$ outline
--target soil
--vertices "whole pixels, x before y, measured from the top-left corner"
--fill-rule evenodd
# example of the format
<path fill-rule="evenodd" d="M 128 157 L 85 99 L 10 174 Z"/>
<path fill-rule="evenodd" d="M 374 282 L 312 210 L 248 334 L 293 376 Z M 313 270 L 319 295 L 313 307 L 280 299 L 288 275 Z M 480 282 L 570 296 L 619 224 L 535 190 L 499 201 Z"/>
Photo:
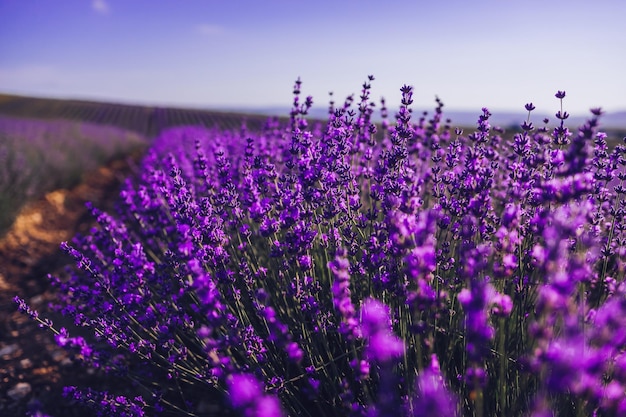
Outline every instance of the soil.
<path fill-rule="evenodd" d="M 58 318 L 49 310 L 48 305 L 55 297 L 46 275 L 62 272 L 65 266 L 73 261 L 59 249 L 60 243 L 71 239 L 76 233 L 86 233 L 94 223 L 84 205 L 88 200 L 102 210 L 111 210 L 122 182 L 135 168 L 141 155 L 137 154 L 122 160 L 115 160 L 87 175 L 81 184 L 71 189 L 57 190 L 48 194 L 43 198 L 26 206 L 20 213 L 10 230 L 0 240 L 0 417 L 35 415 L 37 411 L 53 416 L 89 416 L 89 411 L 63 398 L 62 391 L 64 386 L 72 385 L 98 388 L 109 383 L 105 377 L 77 362 L 55 343 L 53 335 L 49 331 L 39 328 L 36 322 L 18 311 L 13 299 L 17 294 L 45 317 Z"/>

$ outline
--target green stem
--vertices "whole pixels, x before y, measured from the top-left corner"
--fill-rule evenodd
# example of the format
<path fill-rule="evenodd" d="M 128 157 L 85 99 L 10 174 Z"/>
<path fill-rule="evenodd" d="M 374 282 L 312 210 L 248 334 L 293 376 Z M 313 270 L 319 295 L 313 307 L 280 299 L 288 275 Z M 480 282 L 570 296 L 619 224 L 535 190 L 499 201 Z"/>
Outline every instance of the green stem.
<path fill-rule="evenodd" d="M 500 363 L 499 374 L 499 391 L 500 415 L 504 416 L 507 415 L 507 390 L 506 357 L 505 347 L 506 339 L 505 318 L 500 318 L 499 323 L 499 339 L 498 350 Z"/>
<path fill-rule="evenodd" d="M 476 417 L 483 417 L 484 400 L 484 396 L 482 388 L 480 387 L 478 383 L 476 383 L 476 387 L 473 393 L 474 415 Z"/>

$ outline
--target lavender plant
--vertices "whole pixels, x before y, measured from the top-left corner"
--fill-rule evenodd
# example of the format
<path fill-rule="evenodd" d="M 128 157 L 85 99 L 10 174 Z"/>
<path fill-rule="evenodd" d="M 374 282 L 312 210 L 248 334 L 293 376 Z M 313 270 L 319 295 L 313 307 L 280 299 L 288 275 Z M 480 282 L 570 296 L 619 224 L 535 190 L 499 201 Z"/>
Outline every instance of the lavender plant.
<path fill-rule="evenodd" d="M 404 85 L 395 124 L 388 120 L 384 102 L 382 127 L 371 122 L 375 106 L 370 97 L 372 77 L 367 78 L 355 108 L 352 96 L 338 107 L 331 101 L 328 122 L 310 124 L 306 117 L 313 98 L 301 99 L 301 80 L 295 83 L 293 109 L 288 127 L 271 120 L 260 134 L 188 127 L 169 130 L 158 137 L 144 160 L 140 176 L 126 182 L 115 217 L 91 207 L 99 226 L 62 247 L 78 264 L 68 279 L 52 278 L 59 291 L 59 310 L 90 336 L 77 337 L 41 318 L 20 299 L 19 307 L 57 335 L 57 341 L 93 367 L 125 377 L 137 388 L 137 398 L 69 386 L 67 395 L 97 409 L 101 415 L 202 415 L 201 399 L 212 392 L 242 416 L 362 416 L 549 415 L 623 415 L 626 411 L 625 304 L 626 238 L 624 230 L 626 146 L 618 145 L 609 154 L 603 134 L 597 131 L 601 111 L 595 108 L 590 119 L 574 133 L 569 130 L 562 107 L 565 91 L 556 93 L 561 105 L 555 130 L 533 126 L 531 102 L 521 132 L 507 139 L 489 122 L 490 110 L 482 108 L 475 131 L 467 135 L 444 120 L 441 100 L 431 118 L 412 119 L 413 88 Z"/>

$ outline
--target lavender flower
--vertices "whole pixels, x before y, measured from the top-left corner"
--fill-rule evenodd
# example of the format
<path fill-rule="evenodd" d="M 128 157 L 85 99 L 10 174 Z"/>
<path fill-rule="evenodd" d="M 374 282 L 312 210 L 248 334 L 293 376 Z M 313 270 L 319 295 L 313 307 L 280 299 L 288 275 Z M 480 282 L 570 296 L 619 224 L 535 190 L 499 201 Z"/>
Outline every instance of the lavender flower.
<path fill-rule="evenodd" d="M 253 376 L 245 374 L 237 374 L 231 376 L 228 382 L 228 390 L 232 406 L 237 410 L 241 410 L 243 415 L 247 417 L 279 417 L 284 415 L 276 397 L 269 395 L 264 395 L 262 386 Z"/>
<path fill-rule="evenodd" d="M 412 416 L 417 417 L 453 417 L 458 415 L 454 397 L 445 385 L 441 373 L 436 355 L 432 355 L 430 367 L 426 369 L 418 376 L 417 385 L 417 397 L 412 405 L 413 409 Z"/>
<path fill-rule="evenodd" d="M 351 300 L 349 267 L 349 263 L 345 257 L 346 253 L 345 250 L 338 250 L 335 259 L 327 264 L 334 275 L 335 280 L 332 287 L 333 297 L 333 302 L 336 308 L 342 316 L 342 329 L 339 330 L 343 333 L 352 337 L 358 337 L 358 323 L 355 316 L 355 310 Z"/>
<path fill-rule="evenodd" d="M 373 299 L 366 299 L 361 307 L 361 331 L 364 337 L 368 340 L 367 351 L 369 357 L 373 360 L 383 362 L 387 362 L 395 358 L 402 356 L 405 348 L 403 342 L 396 337 L 391 331 L 391 324 L 389 314 L 388 307 L 377 300 Z"/>

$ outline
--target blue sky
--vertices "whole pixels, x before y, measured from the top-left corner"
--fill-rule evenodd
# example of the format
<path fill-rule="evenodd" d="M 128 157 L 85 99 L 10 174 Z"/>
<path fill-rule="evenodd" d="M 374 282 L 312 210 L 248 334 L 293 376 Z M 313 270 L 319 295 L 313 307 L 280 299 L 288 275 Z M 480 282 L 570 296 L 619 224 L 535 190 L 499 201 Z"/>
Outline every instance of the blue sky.
<path fill-rule="evenodd" d="M 63 98 L 83 98 L 134 103 L 219 108 L 291 105 L 291 86 L 298 75 L 303 79 L 303 94 L 313 95 L 316 106 L 327 106 L 329 90 L 338 98 L 357 92 L 368 74 L 375 75 L 371 98 L 385 97 L 390 104 L 398 104 L 402 83 L 415 86 L 415 108 L 431 109 L 438 94 L 448 108 L 479 111 L 484 105 L 494 110 L 523 111 L 524 103 L 532 101 L 539 111 L 554 113 L 559 105 L 553 94 L 558 90 L 566 90 L 565 108 L 572 113 L 584 113 L 591 107 L 601 106 L 609 111 L 626 109 L 626 0 L 523 0 L 360 1 L 236 0 L 0 0 L 0 92 Z"/>

